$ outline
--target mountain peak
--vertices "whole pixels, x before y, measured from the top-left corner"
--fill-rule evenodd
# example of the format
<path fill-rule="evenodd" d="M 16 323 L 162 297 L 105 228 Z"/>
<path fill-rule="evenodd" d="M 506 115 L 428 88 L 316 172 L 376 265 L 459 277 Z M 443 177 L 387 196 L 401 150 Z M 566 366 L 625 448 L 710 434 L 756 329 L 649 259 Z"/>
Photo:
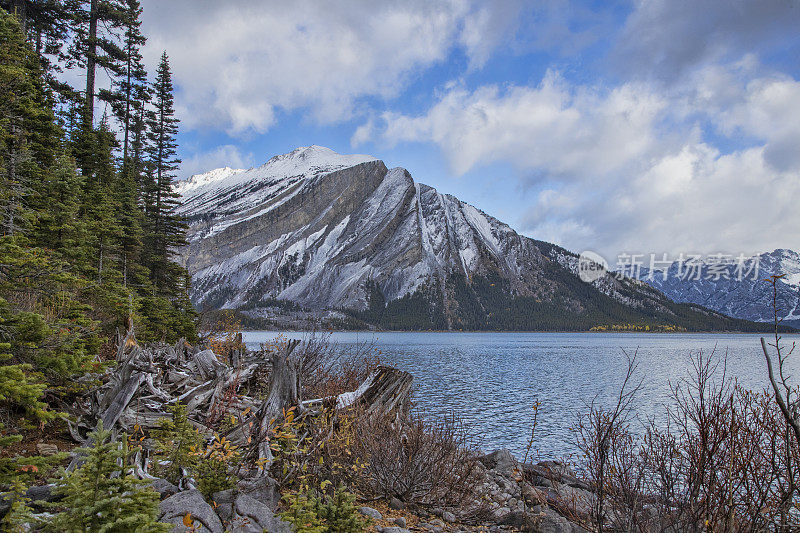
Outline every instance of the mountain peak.
<path fill-rule="evenodd" d="M 315 168 L 326 171 L 345 168 L 369 161 L 378 160 L 374 157 L 362 154 L 340 154 L 329 148 L 318 145 L 310 145 L 296 148 L 290 152 L 272 157 L 263 165 L 259 168 L 275 167 L 288 170 L 289 165 L 296 165 L 297 170 L 311 170 Z"/>
<path fill-rule="evenodd" d="M 340 154 L 326 147 L 314 145 L 295 148 L 290 152 L 275 156 L 260 166 L 247 169 L 235 169 L 224 167 L 197 174 L 175 184 L 175 191 L 184 198 L 214 195 L 223 192 L 250 186 L 259 183 L 275 183 L 289 181 L 296 181 L 299 176 L 303 178 L 339 170 L 370 161 L 377 161 L 376 157 L 360 154 Z"/>

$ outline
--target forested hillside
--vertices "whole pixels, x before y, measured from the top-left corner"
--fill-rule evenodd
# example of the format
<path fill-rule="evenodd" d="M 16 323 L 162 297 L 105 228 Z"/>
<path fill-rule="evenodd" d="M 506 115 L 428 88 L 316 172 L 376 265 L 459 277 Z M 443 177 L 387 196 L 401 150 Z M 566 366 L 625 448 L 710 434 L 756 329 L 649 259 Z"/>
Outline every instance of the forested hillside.
<path fill-rule="evenodd" d="M 11 429 L 55 418 L 47 403 L 74 394 L 86 370 L 101 364 L 114 332 L 133 325 L 140 340 L 168 340 L 195 336 L 195 315 L 187 296 L 187 274 L 173 256 L 184 240 L 184 223 L 172 213 L 175 202 L 171 184 L 178 164 L 175 139 L 178 123 L 174 115 L 170 65 L 165 52 L 151 83 L 139 52 L 146 39 L 140 32 L 141 9 L 137 0 L 80 0 L 58 1 L 6 0 L 0 2 L 0 323 L 0 406 L 5 426 L 0 444 L 7 447 L 20 439 Z M 87 85 L 77 88 L 63 82 L 66 69 L 78 72 Z M 17 471 L 5 462 L 0 469 L 0 483 Z M 110 87 L 99 87 L 95 80 L 101 71 L 111 80 Z"/>

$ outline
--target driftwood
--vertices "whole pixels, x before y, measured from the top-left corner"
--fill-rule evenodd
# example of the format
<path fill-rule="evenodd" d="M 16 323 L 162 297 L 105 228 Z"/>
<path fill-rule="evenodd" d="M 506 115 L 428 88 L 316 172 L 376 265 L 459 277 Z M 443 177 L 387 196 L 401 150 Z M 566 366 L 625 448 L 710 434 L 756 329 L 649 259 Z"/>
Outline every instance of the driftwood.
<path fill-rule="evenodd" d="M 269 382 L 269 392 L 267 398 L 262 404 L 257 413 L 262 425 L 281 414 L 285 408 L 300 405 L 302 391 L 297 366 L 291 359 L 291 354 L 301 341 L 291 340 L 283 351 L 274 353 L 272 359 L 272 370 Z"/>
<path fill-rule="evenodd" d="M 70 423 L 70 432 L 77 441 L 85 443 L 87 434 L 101 420 L 105 428 L 132 432 L 136 426 L 147 429 L 157 427 L 160 420 L 168 415 L 168 406 L 177 402 L 185 404 L 190 421 L 203 433 L 209 436 L 213 433 L 208 426 L 225 414 L 243 415 L 244 419 L 225 434 L 234 444 L 243 447 L 251 458 L 257 458 L 262 466 L 271 460 L 268 438 L 273 425 L 288 409 L 295 408 L 297 415 L 313 416 L 325 409 L 337 409 L 359 406 L 366 414 L 402 412 L 408 408 L 412 375 L 393 368 L 382 366 L 375 370 L 356 390 L 333 397 L 302 401 L 302 389 L 296 360 L 291 356 L 301 341 L 291 340 L 281 350 L 270 353 L 233 350 L 228 364 L 210 350 L 200 350 L 181 340 L 174 345 L 158 344 L 144 347 L 136 343 L 133 331 L 129 330 L 124 337 L 120 335 L 115 366 L 103 378 L 104 384 L 73 409 L 78 415 L 77 423 Z M 242 393 L 250 388 L 254 379 L 269 374 L 267 398 L 262 401 Z"/>
<path fill-rule="evenodd" d="M 408 373 L 388 366 L 380 366 L 362 383 L 356 391 L 344 393 L 334 398 L 325 398 L 310 400 L 302 402 L 302 406 L 309 409 L 321 407 L 335 399 L 335 408 L 345 408 L 360 404 L 364 406 L 367 414 L 401 412 L 408 410 L 410 393 L 413 377 Z"/>

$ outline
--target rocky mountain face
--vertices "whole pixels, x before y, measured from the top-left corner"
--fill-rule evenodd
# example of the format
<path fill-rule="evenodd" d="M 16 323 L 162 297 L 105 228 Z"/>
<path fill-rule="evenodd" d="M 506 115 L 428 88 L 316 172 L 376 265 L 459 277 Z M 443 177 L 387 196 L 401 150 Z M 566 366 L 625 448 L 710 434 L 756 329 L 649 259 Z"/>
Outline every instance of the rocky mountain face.
<path fill-rule="evenodd" d="M 189 221 L 189 244 L 183 256 L 193 279 L 193 299 L 200 307 L 240 309 L 252 316 L 268 316 L 280 309 L 322 311 L 389 328 L 404 329 L 588 329 L 594 325 L 624 323 L 672 324 L 691 329 L 745 329 L 749 326 L 695 305 L 678 305 L 642 281 L 607 274 L 588 284 L 577 278 L 578 256 L 557 246 L 521 236 L 505 224 L 466 203 L 413 180 L 404 168 L 388 169 L 381 160 L 361 155 L 341 155 L 320 146 L 309 146 L 275 157 L 262 166 L 246 170 L 218 169 L 176 184 L 183 201 L 179 211 Z"/>
<path fill-rule="evenodd" d="M 733 317 L 760 322 L 770 322 L 774 321 L 773 300 L 773 287 L 765 279 L 775 275 L 785 276 L 777 281 L 777 308 L 779 316 L 786 325 L 800 326 L 800 253 L 787 249 L 776 250 L 747 258 L 740 258 L 729 256 L 710 256 L 703 259 L 679 261 L 658 269 L 643 268 L 634 275 L 662 292 L 675 301 L 702 305 Z"/>

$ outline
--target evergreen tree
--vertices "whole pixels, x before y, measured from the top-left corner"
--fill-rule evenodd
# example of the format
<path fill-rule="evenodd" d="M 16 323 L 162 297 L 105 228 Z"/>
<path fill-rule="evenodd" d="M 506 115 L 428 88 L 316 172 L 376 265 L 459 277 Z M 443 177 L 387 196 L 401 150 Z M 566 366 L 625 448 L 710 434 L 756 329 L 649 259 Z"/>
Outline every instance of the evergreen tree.
<path fill-rule="evenodd" d="M 157 294 L 175 297 L 178 293 L 177 289 L 183 275 L 183 268 L 172 260 L 177 248 L 186 244 L 185 237 L 186 225 L 182 218 L 173 213 L 180 197 L 173 191 L 173 180 L 180 161 L 177 156 L 176 136 L 178 131 L 178 121 L 174 113 L 174 101 L 170 67 L 167 54 L 163 52 L 154 85 L 153 109 L 147 114 L 148 142 L 146 148 L 149 166 L 144 189 L 146 224 L 146 233 L 145 242 L 147 253 L 147 265 L 150 270 L 151 280 Z"/>
<path fill-rule="evenodd" d="M 142 248 L 143 226 L 143 215 L 138 202 L 138 190 L 136 181 L 132 172 L 123 172 L 118 177 L 114 191 L 114 202 L 117 207 L 117 218 L 116 223 L 120 229 L 119 248 L 119 267 L 122 277 L 122 283 L 126 288 L 131 280 L 134 285 L 140 285 L 148 278 L 144 268 L 138 264 Z"/>
<path fill-rule="evenodd" d="M 143 107 L 149 98 L 149 89 L 147 81 L 147 75 L 140 49 L 147 40 L 140 32 L 142 10 L 139 0 L 125 0 L 125 12 L 124 57 L 123 74 L 115 85 L 115 91 L 111 92 L 100 91 L 112 105 L 112 109 L 121 126 L 123 136 L 122 143 L 122 172 L 126 179 L 132 170 L 129 158 L 134 126 L 139 109 Z"/>
<path fill-rule="evenodd" d="M 84 464 L 71 472 L 62 472 L 62 476 L 56 482 L 55 493 L 64 497 L 58 504 L 66 510 L 55 516 L 47 528 L 49 531 L 81 533 L 99 531 L 126 531 L 143 533 L 170 532 L 172 525 L 157 522 L 159 514 L 159 494 L 146 485 L 150 482 L 136 478 L 128 469 L 129 453 L 127 440 L 124 436 L 118 441 L 112 439 L 110 431 L 102 429 L 102 423 L 91 435 L 92 447 L 77 449 L 87 457 Z"/>
<path fill-rule="evenodd" d="M 57 253 L 60 258 L 74 265 L 85 265 L 87 260 L 85 245 L 87 241 L 86 225 L 80 216 L 81 203 L 83 188 L 83 178 L 78 173 L 71 158 L 63 154 L 58 157 L 50 172 L 45 175 L 41 185 L 41 191 L 36 203 L 41 205 L 36 208 L 37 215 L 36 222 L 31 233 L 31 238 L 35 244 Z"/>
<path fill-rule="evenodd" d="M 58 128 L 54 125 L 51 107 L 45 91 L 37 58 L 24 39 L 19 23 L 14 17 L 5 13 L 0 13 L 0 209 L 4 234 L 13 234 L 26 225 L 23 200 L 34 192 L 40 184 L 43 173 L 53 165 L 58 146 Z"/>
<path fill-rule="evenodd" d="M 86 129 L 92 129 L 94 122 L 94 107 L 96 92 L 96 68 L 103 68 L 113 80 L 122 74 L 125 54 L 119 43 L 119 32 L 125 27 L 126 13 L 125 6 L 118 0 L 66 0 L 66 5 L 73 16 L 72 30 L 74 35 L 69 52 L 72 60 L 86 69 L 86 84 L 84 92 L 83 119 Z"/>
<path fill-rule="evenodd" d="M 84 178 L 84 198 L 81 213 L 87 225 L 88 237 L 86 244 L 90 249 L 91 262 L 86 273 L 99 283 L 114 277 L 111 268 L 114 264 L 118 245 L 122 237 L 122 230 L 117 223 L 117 216 L 119 209 L 114 193 L 116 177 L 112 151 L 116 142 L 113 133 L 108 129 L 107 119 L 101 122 L 100 128 L 92 133 L 92 139 L 89 172 Z"/>
<path fill-rule="evenodd" d="M 67 9 L 62 0 L 0 0 L 0 7 L 17 17 L 29 43 L 33 46 L 40 62 L 45 79 L 50 88 L 67 100 L 76 99 L 77 93 L 69 85 L 58 79 L 58 73 L 63 71 L 63 65 L 68 59 L 65 49 L 70 33 L 70 24 L 73 19 L 71 12 Z"/>

